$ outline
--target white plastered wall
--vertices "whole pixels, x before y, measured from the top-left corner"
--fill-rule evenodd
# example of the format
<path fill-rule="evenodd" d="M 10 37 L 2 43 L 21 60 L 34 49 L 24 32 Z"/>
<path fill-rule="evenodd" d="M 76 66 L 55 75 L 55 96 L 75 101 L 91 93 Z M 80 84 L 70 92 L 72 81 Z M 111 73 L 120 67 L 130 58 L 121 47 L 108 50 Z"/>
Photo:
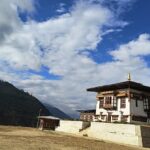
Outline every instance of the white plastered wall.
<path fill-rule="evenodd" d="M 121 115 L 130 115 L 130 102 L 128 98 L 128 97 L 125 98 L 126 102 L 126 107 L 124 108 L 120 108 L 120 99 L 122 98 L 118 98 L 117 101 L 117 110 L 113 110 L 109 111 L 110 112 L 112 112 L 112 115 L 118 115 L 119 116 L 119 120 L 118 121 L 122 120 L 121 119 Z M 104 108 L 99 108 L 100 101 L 98 100 L 97 99 L 96 110 L 96 115 L 100 115 L 100 111 L 101 113 L 102 111 L 103 115 L 108 115 L 108 112 L 107 110 L 103 109 Z M 128 117 L 128 122 L 130 122 L 130 117 Z"/>
<path fill-rule="evenodd" d="M 140 147 L 139 143 L 138 138 L 136 131 L 136 126 L 134 125 L 115 124 L 109 123 L 104 123 L 92 122 L 91 125 L 90 129 L 88 133 L 89 137 L 92 137 L 97 138 L 102 140 L 106 140 L 119 143 L 129 144 L 134 145 L 139 145 Z"/>
<path fill-rule="evenodd" d="M 131 100 L 131 114 L 136 116 L 140 116 L 147 117 L 147 115 L 145 111 L 144 113 L 143 101 L 142 100 L 138 100 L 138 107 L 136 107 L 136 100 L 132 99 Z"/>
<path fill-rule="evenodd" d="M 59 125 L 56 129 L 56 131 L 60 131 L 70 133 L 78 133 L 80 129 L 82 129 L 83 122 L 81 121 L 72 121 L 60 120 L 60 127 Z"/>

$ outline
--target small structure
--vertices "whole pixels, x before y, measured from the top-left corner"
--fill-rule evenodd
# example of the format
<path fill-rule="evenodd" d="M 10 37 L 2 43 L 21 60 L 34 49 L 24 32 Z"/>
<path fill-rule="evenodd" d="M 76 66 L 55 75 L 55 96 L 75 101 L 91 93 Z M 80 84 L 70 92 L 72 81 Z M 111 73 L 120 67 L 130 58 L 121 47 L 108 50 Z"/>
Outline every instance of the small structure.
<path fill-rule="evenodd" d="M 150 122 L 150 87 L 144 85 L 136 82 L 131 81 L 131 79 L 130 74 L 128 80 L 128 81 L 113 84 L 95 87 L 87 89 L 87 91 L 93 92 L 97 92 L 96 100 L 97 98 L 96 111 L 97 121 L 112 122 L 126 122 L 130 123 L 141 122 Z"/>
<path fill-rule="evenodd" d="M 38 126 L 40 130 L 47 129 L 51 130 L 55 130 L 56 127 L 60 125 L 59 124 L 60 119 L 53 116 L 40 116 L 38 117 L 39 121 L 39 126 Z"/>
<path fill-rule="evenodd" d="M 78 110 L 80 113 L 80 120 L 85 121 L 93 121 L 95 118 L 95 114 L 96 110 Z"/>

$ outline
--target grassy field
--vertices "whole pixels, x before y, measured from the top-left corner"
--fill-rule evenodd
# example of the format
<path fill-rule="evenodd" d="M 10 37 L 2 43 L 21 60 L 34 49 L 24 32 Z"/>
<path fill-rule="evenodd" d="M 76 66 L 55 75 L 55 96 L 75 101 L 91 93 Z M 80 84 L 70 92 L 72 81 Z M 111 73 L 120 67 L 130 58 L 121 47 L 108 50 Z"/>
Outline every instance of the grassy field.
<path fill-rule="evenodd" d="M 56 132 L 50 131 L 40 131 L 36 129 L 32 128 L 15 127 L 9 126 L 0 126 L 0 150 L 137 150 L 137 148 L 124 146 L 112 143 L 107 143 L 107 142 L 89 139 L 85 137 L 83 138 L 81 137 L 68 135 Z"/>

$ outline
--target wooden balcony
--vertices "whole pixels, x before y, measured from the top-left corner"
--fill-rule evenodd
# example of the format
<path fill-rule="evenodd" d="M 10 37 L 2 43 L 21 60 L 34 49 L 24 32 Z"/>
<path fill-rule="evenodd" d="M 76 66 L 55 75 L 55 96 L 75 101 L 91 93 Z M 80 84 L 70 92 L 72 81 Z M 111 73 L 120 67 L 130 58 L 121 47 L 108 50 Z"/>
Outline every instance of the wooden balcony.
<path fill-rule="evenodd" d="M 107 109 L 116 109 L 116 107 L 111 104 L 106 104 L 102 106 L 104 107 L 102 108 Z"/>

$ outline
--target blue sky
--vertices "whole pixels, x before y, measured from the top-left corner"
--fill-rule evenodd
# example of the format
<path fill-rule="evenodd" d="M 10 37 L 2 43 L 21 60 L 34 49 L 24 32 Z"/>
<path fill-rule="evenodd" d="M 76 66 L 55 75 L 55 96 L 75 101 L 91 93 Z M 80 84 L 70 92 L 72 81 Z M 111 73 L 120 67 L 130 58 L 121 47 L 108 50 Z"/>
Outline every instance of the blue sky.
<path fill-rule="evenodd" d="M 87 88 L 95 86 L 123 81 L 127 79 L 128 72 L 131 72 L 132 78 L 135 81 L 148 85 L 150 84 L 149 78 L 150 74 L 150 20 L 148 15 L 150 14 L 150 0 L 110 0 L 106 1 L 102 0 L 33 0 L 29 1 L 25 0 L 15 0 L 11 1 L 7 0 L 2 0 L 0 7 L 0 77 L 2 80 L 6 80 L 38 97 L 41 101 L 52 104 L 70 114 L 75 115 L 77 109 L 83 109 L 94 108 L 96 103 L 94 94 L 85 92 Z"/>
<path fill-rule="evenodd" d="M 91 57 L 97 62 L 99 63 L 103 62 L 108 61 L 112 58 L 111 57 L 107 52 L 108 50 L 117 48 L 120 45 L 138 37 L 140 34 L 145 33 L 150 33 L 150 22 L 146 16 L 146 14 L 150 14 L 150 1 L 146 0 L 144 2 L 139 0 L 133 0 L 132 4 L 127 5 L 125 9 L 119 16 L 119 18 L 123 20 L 128 22 L 130 24 L 123 28 L 124 29 L 120 32 L 115 32 L 111 34 L 107 35 L 104 36 L 103 39 L 102 43 L 98 44 L 97 47 L 97 52 L 91 53 Z M 65 4 L 62 6 L 65 8 L 65 12 L 61 12 L 63 13 L 68 12 L 68 11 L 72 6 L 75 2 L 74 0 L 58 0 L 52 1 L 46 0 L 42 1 L 38 0 L 36 3 L 36 12 L 30 17 L 35 20 L 39 22 L 47 20 L 51 18 L 59 16 L 61 13 L 56 11 L 61 8 L 61 4 Z M 98 50 L 101 49 L 101 51 Z"/>

